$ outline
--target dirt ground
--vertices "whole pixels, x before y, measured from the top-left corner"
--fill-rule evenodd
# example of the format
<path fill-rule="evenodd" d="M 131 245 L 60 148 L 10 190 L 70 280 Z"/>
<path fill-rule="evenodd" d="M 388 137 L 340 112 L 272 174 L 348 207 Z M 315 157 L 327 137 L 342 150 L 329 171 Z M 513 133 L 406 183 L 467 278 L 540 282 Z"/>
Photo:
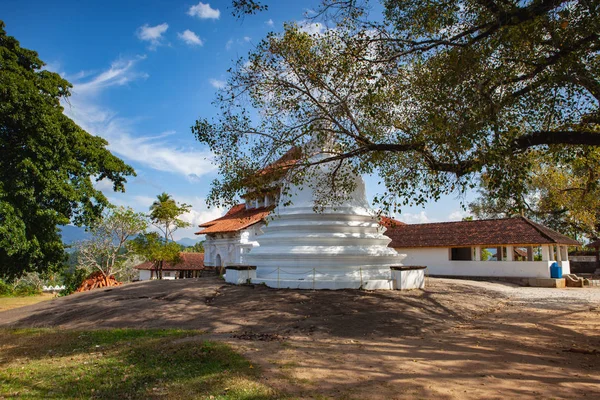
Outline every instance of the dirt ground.
<path fill-rule="evenodd" d="M 203 330 L 205 334 L 181 342 L 184 347 L 206 339 L 226 341 L 263 368 L 265 383 L 297 398 L 383 399 L 556 398 L 600 398 L 600 288 L 557 289 L 517 288 L 504 284 L 429 278 L 424 291 L 300 291 L 271 289 L 261 286 L 229 286 L 213 276 L 199 279 L 142 282 L 70 296 L 0 313 L 0 327 L 33 327 L 50 326 L 71 329 L 124 328 L 186 328 Z"/>

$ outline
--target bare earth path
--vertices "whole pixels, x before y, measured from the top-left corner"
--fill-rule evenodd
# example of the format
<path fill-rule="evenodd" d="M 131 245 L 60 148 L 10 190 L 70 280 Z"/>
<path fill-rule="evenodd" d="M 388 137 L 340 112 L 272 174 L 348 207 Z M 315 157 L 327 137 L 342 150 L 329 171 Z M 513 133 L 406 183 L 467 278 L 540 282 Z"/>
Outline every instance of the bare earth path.
<path fill-rule="evenodd" d="M 115 288 L 74 295 L 0 313 L 0 327 L 54 326 L 69 329 L 92 329 L 112 327 L 148 328 L 187 328 L 204 330 L 206 334 L 181 343 L 184 347 L 209 338 L 227 341 L 264 369 L 266 383 L 299 398 L 405 399 L 420 398 L 453 399 L 484 398 L 600 398 L 600 288 L 564 289 L 517 288 L 497 283 L 429 279 L 427 290 L 410 292 L 386 291 L 298 291 L 276 290 L 258 286 L 232 287 L 212 277 L 191 280 L 142 282 Z"/>

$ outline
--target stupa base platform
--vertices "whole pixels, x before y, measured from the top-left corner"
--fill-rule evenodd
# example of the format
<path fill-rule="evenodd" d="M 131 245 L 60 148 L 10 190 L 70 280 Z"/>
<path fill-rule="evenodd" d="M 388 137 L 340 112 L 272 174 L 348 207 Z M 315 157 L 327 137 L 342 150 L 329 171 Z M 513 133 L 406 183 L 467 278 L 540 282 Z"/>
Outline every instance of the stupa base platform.
<path fill-rule="evenodd" d="M 305 280 L 283 279 L 279 280 L 275 279 L 254 278 L 250 280 L 252 284 L 264 284 L 269 287 L 273 288 L 286 289 L 321 290 L 361 289 L 368 290 L 390 290 L 395 289 L 393 279 L 376 279 L 360 281 L 354 280 L 314 280 L 309 279 Z"/>

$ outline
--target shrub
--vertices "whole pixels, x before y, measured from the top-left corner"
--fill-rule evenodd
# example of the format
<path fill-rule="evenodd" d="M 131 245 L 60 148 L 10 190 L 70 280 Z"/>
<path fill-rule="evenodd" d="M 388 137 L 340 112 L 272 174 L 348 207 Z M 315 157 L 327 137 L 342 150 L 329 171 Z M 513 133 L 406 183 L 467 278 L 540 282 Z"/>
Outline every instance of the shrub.
<path fill-rule="evenodd" d="M 76 291 L 77 289 L 88 276 L 88 271 L 81 269 L 76 269 L 71 272 L 67 272 L 64 277 L 64 283 L 65 289 L 61 290 L 58 295 L 61 296 L 66 296 Z"/>
<path fill-rule="evenodd" d="M 9 296 L 13 295 L 13 290 L 12 286 L 5 282 L 4 280 L 0 279 L 0 296 Z"/>

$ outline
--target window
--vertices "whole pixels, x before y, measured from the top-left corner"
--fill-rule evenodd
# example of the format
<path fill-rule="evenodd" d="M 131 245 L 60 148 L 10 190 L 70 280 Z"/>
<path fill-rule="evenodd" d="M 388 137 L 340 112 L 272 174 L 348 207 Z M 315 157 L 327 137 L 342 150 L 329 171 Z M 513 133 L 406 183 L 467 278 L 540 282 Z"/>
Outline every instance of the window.
<path fill-rule="evenodd" d="M 458 248 L 451 248 L 450 255 L 450 260 L 465 261 L 470 261 L 473 259 L 472 256 L 473 252 L 471 247 L 462 247 Z"/>
<path fill-rule="evenodd" d="M 498 257 L 499 253 L 501 256 L 501 248 L 493 247 L 489 247 L 485 248 L 481 248 L 481 261 L 499 261 Z"/>

